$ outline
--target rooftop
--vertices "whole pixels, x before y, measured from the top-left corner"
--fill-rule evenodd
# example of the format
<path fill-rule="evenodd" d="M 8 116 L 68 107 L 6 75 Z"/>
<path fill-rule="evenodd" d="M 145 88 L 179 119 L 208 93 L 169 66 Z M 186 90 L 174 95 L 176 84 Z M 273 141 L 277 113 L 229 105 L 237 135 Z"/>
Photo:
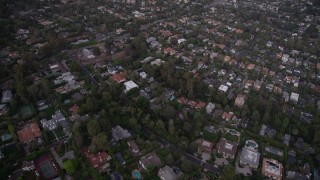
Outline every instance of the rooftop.
<path fill-rule="evenodd" d="M 41 132 L 37 123 L 29 123 L 25 125 L 24 126 L 21 130 L 17 131 L 18 137 L 19 135 L 19 140 L 24 143 L 26 143 L 30 141 L 34 140 L 34 139 L 42 136 Z"/>

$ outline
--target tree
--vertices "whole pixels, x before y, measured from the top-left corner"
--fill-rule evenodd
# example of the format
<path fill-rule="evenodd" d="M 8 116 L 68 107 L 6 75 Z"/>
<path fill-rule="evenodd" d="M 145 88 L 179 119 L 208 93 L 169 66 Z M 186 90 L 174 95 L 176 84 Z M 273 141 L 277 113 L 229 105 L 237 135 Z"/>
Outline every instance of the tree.
<path fill-rule="evenodd" d="M 40 81 L 40 85 L 43 90 L 44 94 L 47 96 L 51 93 L 52 89 L 50 85 L 50 84 L 49 80 L 48 80 L 44 78 L 43 77 Z"/>
<path fill-rule="evenodd" d="M 165 126 L 163 121 L 159 119 L 156 123 L 156 129 L 163 130 L 165 130 Z"/>
<path fill-rule="evenodd" d="M 169 106 L 165 106 L 163 111 L 162 113 L 163 117 L 167 119 L 167 120 L 170 119 L 175 118 L 176 111 L 172 106 L 168 105 Z"/>
<path fill-rule="evenodd" d="M 129 120 L 129 124 L 134 130 L 138 130 L 139 129 L 139 125 L 137 121 L 138 120 L 134 118 L 130 118 Z"/>
<path fill-rule="evenodd" d="M 94 137 L 93 140 L 94 144 L 98 147 L 99 150 L 105 150 L 107 148 L 108 142 L 108 136 L 107 134 L 103 132 L 104 133 L 101 133 Z"/>
<path fill-rule="evenodd" d="M 219 178 L 221 180 L 233 180 L 237 179 L 235 174 L 235 170 L 233 166 L 233 165 L 230 164 L 228 165 L 223 169 L 222 173 Z"/>
<path fill-rule="evenodd" d="M 75 171 L 76 170 L 75 165 L 73 161 L 74 160 L 68 160 L 63 163 L 63 167 L 67 172 L 68 174 L 72 175 Z"/>
<path fill-rule="evenodd" d="M 263 117 L 263 119 L 262 119 L 264 123 L 267 123 L 270 119 L 270 114 L 267 112 L 266 112 Z"/>
<path fill-rule="evenodd" d="M 90 120 L 87 125 L 87 130 L 90 136 L 93 137 L 94 137 L 101 132 L 101 128 L 100 125 L 97 120 Z"/>
<path fill-rule="evenodd" d="M 191 172 L 193 170 L 193 166 L 189 160 L 188 160 L 184 157 L 182 158 L 181 159 L 181 165 L 180 163 L 181 169 L 185 172 Z"/>
<path fill-rule="evenodd" d="M 101 55 L 101 51 L 99 47 L 94 47 L 93 49 L 93 53 L 96 57 L 97 56 Z"/>
<path fill-rule="evenodd" d="M 259 110 L 258 112 L 257 110 L 253 112 L 251 117 L 253 121 L 258 122 L 260 121 L 260 115 Z"/>
<path fill-rule="evenodd" d="M 195 141 L 191 143 L 190 142 L 189 149 L 192 153 L 193 153 L 197 152 L 198 148 L 198 145 L 196 141 Z"/>
<path fill-rule="evenodd" d="M 174 120 L 172 119 L 170 119 L 169 122 L 169 129 L 168 127 L 169 134 L 173 136 L 175 132 Z"/>
<path fill-rule="evenodd" d="M 282 127 L 281 131 L 284 132 L 286 129 L 289 123 L 289 119 L 287 118 L 285 118 L 282 122 Z"/>
<path fill-rule="evenodd" d="M 174 163 L 174 158 L 172 154 L 167 154 L 169 155 L 165 156 L 165 163 L 170 165 Z"/>

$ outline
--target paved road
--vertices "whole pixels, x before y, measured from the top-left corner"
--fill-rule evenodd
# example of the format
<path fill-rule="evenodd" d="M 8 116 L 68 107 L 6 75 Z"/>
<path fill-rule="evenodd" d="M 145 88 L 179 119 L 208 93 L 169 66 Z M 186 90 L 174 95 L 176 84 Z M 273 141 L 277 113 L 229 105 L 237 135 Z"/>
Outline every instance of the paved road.
<path fill-rule="evenodd" d="M 63 164 L 62 160 L 55 150 L 54 151 L 54 147 L 53 147 L 51 148 L 50 149 L 51 153 L 53 156 L 55 160 L 58 164 L 61 169 L 63 169 Z"/>
<path fill-rule="evenodd" d="M 165 147 L 172 152 L 176 152 L 178 151 L 183 154 L 186 158 L 187 159 L 193 163 L 201 167 L 205 167 L 205 168 L 210 170 L 212 172 L 216 174 L 218 174 L 220 173 L 220 169 L 199 159 L 193 155 L 184 151 L 181 149 L 176 147 L 176 146 L 169 142 L 157 135 L 156 135 L 148 129 L 147 128 L 143 128 L 146 133 L 147 133 L 149 137 L 153 134 L 156 136 L 156 140 L 163 146 Z"/>

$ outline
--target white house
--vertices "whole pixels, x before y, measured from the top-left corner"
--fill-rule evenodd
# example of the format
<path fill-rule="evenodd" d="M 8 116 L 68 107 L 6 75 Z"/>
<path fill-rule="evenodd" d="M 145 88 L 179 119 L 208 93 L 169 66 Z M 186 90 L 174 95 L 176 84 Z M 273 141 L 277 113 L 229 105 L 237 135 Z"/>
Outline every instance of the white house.
<path fill-rule="evenodd" d="M 124 84 L 126 88 L 125 91 L 125 93 L 131 90 L 131 89 L 138 88 L 138 85 L 134 83 L 134 82 L 130 80 L 130 81 L 125 82 Z"/>
<path fill-rule="evenodd" d="M 178 39 L 178 43 L 179 45 L 187 41 L 185 40 L 187 39 L 181 38 L 183 39 Z"/>
<path fill-rule="evenodd" d="M 299 94 L 292 92 L 290 97 L 290 101 L 296 104 L 298 103 L 299 98 Z"/>
<path fill-rule="evenodd" d="M 219 91 L 226 93 L 228 90 L 228 86 L 224 85 L 222 85 L 219 87 Z"/>

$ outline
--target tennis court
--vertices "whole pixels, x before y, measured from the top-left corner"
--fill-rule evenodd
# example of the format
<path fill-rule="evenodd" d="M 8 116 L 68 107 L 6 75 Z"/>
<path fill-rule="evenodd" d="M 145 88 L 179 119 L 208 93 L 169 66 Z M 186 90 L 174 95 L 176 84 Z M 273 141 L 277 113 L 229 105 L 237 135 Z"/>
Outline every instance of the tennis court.
<path fill-rule="evenodd" d="M 52 160 L 49 156 L 44 156 L 37 160 L 36 164 L 37 172 L 38 170 L 45 179 L 49 179 L 53 178 L 57 176 L 57 171 L 56 167 L 54 167 Z"/>
<path fill-rule="evenodd" d="M 51 164 L 49 160 L 47 160 L 45 161 L 40 164 L 40 168 L 42 172 L 44 177 L 47 178 L 54 177 L 56 175 L 55 172 L 55 171 Z"/>
<path fill-rule="evenodd" d="M 22 106 L 20 109 L 20 111 L 22 115 L 22 117 L 26 117 L 31 116 L 34 114 L 34 109 L 30 106 Z"/>

